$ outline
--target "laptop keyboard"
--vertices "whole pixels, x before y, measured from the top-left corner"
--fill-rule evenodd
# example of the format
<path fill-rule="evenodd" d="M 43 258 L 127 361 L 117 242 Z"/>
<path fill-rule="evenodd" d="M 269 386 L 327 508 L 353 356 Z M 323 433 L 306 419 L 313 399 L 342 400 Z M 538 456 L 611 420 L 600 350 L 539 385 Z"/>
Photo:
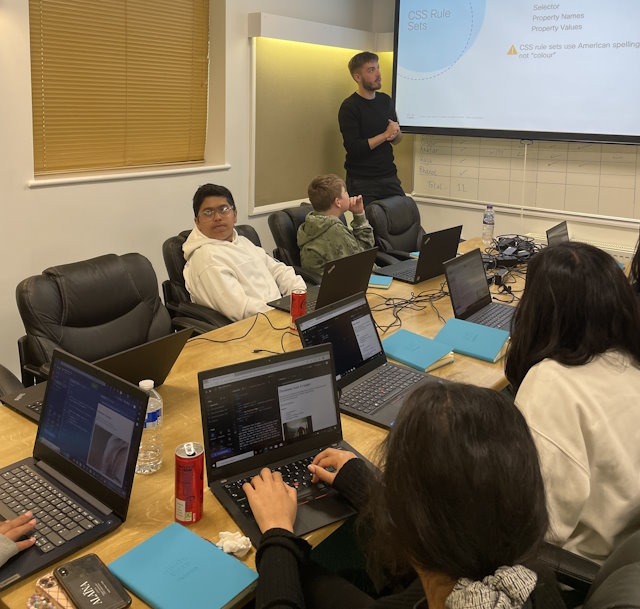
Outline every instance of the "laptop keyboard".
<path fill-rule="evenodd" d="M 354 409 L 365 414 L 372 414 L 385 405 L 388 400 L 395 396 L 398 392 L 407 388 L 425 379 L 424 374 L 408 368 L 387 363 L 377 369 L 361 383 L 343 390 L 340 397 L 340 406 Z"/>
<path fill-rule="evenodd" d="M 35 545 L 44 553 L 48 552 L 100 524 L 102 520 L 76 503 L 27 465 L 21 465 L 2 474 L 0 478 L 0 514 L 8 520 L 31 509 L 37 523 L 33 535 L 36 539 Z"/>
<path fill-rule="evenodd" d="M 297 494 L 298 504 L 305 503 L 312 499 L 316 499 L 324 495 L 327 487 L 322 483 L 314 484 L 311 482 L 312 476 L 308 469 L 308 465 L 312 463 L 315 455 L 311 455 L 302 459 L 280 466 L 273 468 L 273 471 L 279 471 L 282 475 L 283 481 L 287 484 L 297 489 Z M 223 487 L 231 497 L 239 508 L 247 515 L 253 516 L 245 493 L 242 488 L 243 484 L 251 481 L 251 476 L 222 485 Z"/>
<path fill-rule="evenodd" d="M 509 330 L 511 321 L 515 308 L 508 305 L 504 305 L 497 303 L 492 303 L 472 315 L 466 320 L 475 323 L 491 327 Z"/>

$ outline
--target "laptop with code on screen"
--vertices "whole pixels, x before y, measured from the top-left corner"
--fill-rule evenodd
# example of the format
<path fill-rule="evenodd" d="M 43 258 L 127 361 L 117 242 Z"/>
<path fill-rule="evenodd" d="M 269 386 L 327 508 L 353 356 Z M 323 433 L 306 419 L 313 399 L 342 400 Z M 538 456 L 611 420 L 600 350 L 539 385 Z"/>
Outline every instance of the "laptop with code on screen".
<path fill-rule="evenodd" d="M 300 338 L 304 347 L 330 342 L 334 348 L 337 385 L 340 391 L 340 407 L 343 412 L 387 429 L 391 427 L 407 395 L 419 384 L 436 378 L 423 372 L 388 361 L 375 326 L 374 320 L 365 294 L 361 293 L 297 318 L 296 322 Z"/>
<path fill-rule="evenodd" d="M 493 302 L 488 284 L 480 249 L 476 249 L 444 263 L 446 279 L 455 317 L 461 319 L 478 324 L 510 331 L 511 321 L 516 308 L 503 303 Z"/>
<path fill-rule="evenodd" d="M 0 590 L 84 547 L 118 527 L 126 519 L 149 395 L 137 387 L 95 366 L 61 351 L 54 351 L 32 458 L 25 459 L 0 469 L 0 516 L 7 521 L 31 509 L 36 520 L 35 545 L 10 558 L 0 569 Z"/>
<path fill-rule="evenodd" d="M 331 446 L 358 453 L 343 441 L 331 344 L 310 348 L 197 373 L 198 379 L 208 484 L 214 495 L 254 544 L 258 544 L 261 534 L 241 486 L 266 467 L 282 472 L 284 481 L 297 489 L 298 507 L 294 529 L 295 535 L 302 535 L 352 515 L 356 512 L 335 490 L 321 483 L 313 485 L 307 466 L 320 451 Z"/>

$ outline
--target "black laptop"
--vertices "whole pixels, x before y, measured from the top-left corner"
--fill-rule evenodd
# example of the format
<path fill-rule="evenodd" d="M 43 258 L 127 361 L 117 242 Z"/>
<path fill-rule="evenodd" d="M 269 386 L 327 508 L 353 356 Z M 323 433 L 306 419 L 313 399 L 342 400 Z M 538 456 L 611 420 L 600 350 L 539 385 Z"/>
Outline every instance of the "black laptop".
<path fill-rule="evenodd" d="M 566 221 L 564 221 L 551 228 L 546 231 L 547 242 L 548 246 L 552 246 L 561 243 L 569 241 L 568 227 Z"/>
<path fill-rule="evenodd" d="M 503 303 L 493 302 L 489 288 L 480 250 L 476 249 L 444 263 L 446 279 L 455 317 L 478 324 L 510 331 L 511 320 L 516 308 Z"/>
<path fill-rule="evenodd" d="M 302 535 L 353 514 L 354 510 L 335 490 L 322 484 L 314 485 L 307 467 L 318 452 L 331 446 L 357 452 L 343 441 L 331 346 L 324 345 L 311 349 L 304 349 L 198 373 L 208 484 L 214 494 L 256 547 L 261 535 L 241 485 L 265 467 L 281 471 L 286 482 L 298 489 L 298 507 L 294 530 L 295 535 Z"/>
<path fill-rule="evenodd" d="M 417 384 L 430 380 L 439 380 L 422 372 L 387 361 L 365 294 L 360 293 L 296 319 L 300 339 L 304 347 L 330 342 L 333 346 L 335 358 L 336 380 L 340 393 L 339 405 L 343 412 L 385 428 L 392 426 L 406 396 Z"/>
<path fill-rule="evenodd" d="M 93 365 L 60 351 L 54 351 L 43 408 L 33 451 L 33 456 L 0 469 L 0 514 L 3 519 L 10 519 L 30 509 L 37 521 L 35 545 L 13 557 L 0 568 L 0 590 L 82 548 L 118 527 L 126 519 L 149 395 L 137 387 Z"/>
<path fill-rule="evenodd" d="M 396 279 L 413 284 L 416 284 L 440 275 L 444 273 L 443 263 L 456 256 L 462 225 L 427 234 L 424 239 L 421 246 L 418 259 L 405 260 L 376 270 L 376 274 L 390 276 Z"/>
<path fill-rule="evenodd" d="M 185 329 L 154 340 L 96 361 L 95 365 L 135 385 L 142 379 L 152 379 L 156 387 L 163 383 L 184 346 L 193 333 L 193 329 Z M 41 382 L 34 386 L 28 387 L 14 394 L 2 396 L 0 400 L 8 406 L 35 421 L 39 420 L 46 388 L 46 382 Z"/>
<path fill-rule="evenodd" d="M 374 248 L 359 253 L 329 262 L 325 264 L 320 286 L 308 286 L 307 291 L 306 311 L 309 312 L 356 293 L 366 291 L 373 267 L 378 249 Z M 290 312 L 290 295 L 267 303 L 270 306 L 285 311 Z"/>

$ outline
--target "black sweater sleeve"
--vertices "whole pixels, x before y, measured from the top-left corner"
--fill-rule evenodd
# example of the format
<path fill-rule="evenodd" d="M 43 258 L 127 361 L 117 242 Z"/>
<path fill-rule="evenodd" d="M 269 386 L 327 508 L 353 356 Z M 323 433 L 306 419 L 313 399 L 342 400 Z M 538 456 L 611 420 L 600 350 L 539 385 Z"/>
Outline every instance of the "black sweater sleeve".
<path fill-rule="evenodd" d="M 333 483 L 333 488 L 337 489 L 358 511 L 366 504 L 372 489 L 377 482 L 376 471 L 371 468 L 365 461 L 356 458 L 348 461 L 344 464 L 338 473 Z"/>
<path fill-rule="evenodd" d="M 256 567 L 260 575 L 256 595 L 255 609 L 304 609 L 305 605 L 300 582 L 300 565 L 306 563 L 309 559 L 310 545 L 302 539 L 283 529 L 270 529 L 263 534 L 256 556 Z"/>

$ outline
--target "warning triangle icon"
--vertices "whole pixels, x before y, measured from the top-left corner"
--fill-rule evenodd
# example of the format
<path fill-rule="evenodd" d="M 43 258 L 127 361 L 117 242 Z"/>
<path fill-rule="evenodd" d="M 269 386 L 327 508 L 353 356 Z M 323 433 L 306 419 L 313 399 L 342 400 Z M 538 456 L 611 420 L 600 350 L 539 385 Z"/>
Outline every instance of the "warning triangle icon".
<path fill-rule="evenodd" d="M 517 55 L 517 51 L 515 47 L 515 45 L 511 45 L 511 46 L 509 49 L 507 54 L 510 55 Z"/>

